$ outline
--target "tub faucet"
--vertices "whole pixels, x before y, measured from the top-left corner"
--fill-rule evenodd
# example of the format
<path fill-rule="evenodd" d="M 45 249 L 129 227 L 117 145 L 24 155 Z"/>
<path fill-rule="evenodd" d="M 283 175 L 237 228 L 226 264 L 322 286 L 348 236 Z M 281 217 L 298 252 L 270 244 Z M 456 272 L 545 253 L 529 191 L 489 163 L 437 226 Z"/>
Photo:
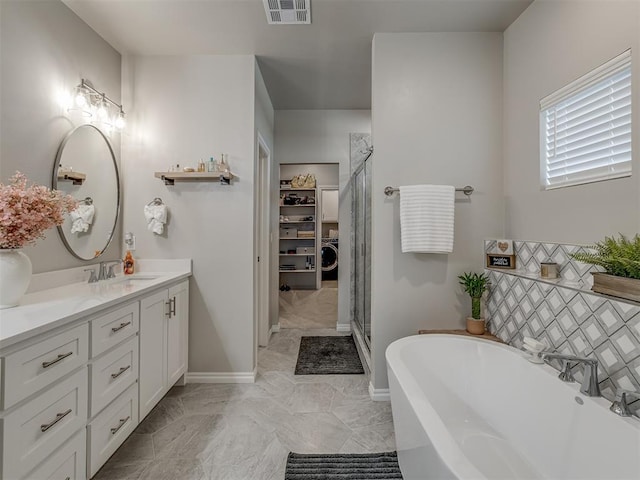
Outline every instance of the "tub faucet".
<path fill-rule="evenodd" d="M 544 361 L 555 359 L 561 360 L 563 364 L 562 370 L 558 377 L 563 381 L 568 382 L 576 381 L 571 372 L 571 363 L 581 363 L 584 365 L 583 380 L 581 385 L 580 392 L 588 396 L 595 397 L 602 396 L 599 385 L 597 372 L 598 360 L 594 358 L 581 357 L 551 352 L 542 352 L 538 354 Z"/>
<path fill-rule="evenodd" d="M 627 401 L 627 397 L 634 397 L 640 399 L 640 392 L 635 392 L 619 388 L 616 392 L 615 398 L 610 408 L 611 411 L 620 416 L 627 417 L 634 415 L 628 405 Z"/>

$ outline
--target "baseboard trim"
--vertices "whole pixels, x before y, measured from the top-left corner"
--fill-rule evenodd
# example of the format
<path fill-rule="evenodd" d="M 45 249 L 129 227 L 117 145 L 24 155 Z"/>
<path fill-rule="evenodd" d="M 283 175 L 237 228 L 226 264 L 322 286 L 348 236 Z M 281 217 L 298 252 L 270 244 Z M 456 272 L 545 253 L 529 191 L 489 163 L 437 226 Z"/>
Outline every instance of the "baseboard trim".
<path fill-rule="evenodd" d="M 270 330 L 270 334 L 276 333 L 280 331 L 280 325 L 279 323 L 277 324 L 271 325 Z"/>
<path fill-rule="evenodd" d="M 252 372 L 188 372 L 186 375 L 186 383 L 220 383 L 235 384 L 254 383 L 257 375 L 257 368 Z"/>
<path fill-rule="evenodd" d="M 342 324 L 338 323 L 336 326 L 336 331 L 341 332 L 351 332 L 351 325 L 349 324 Z"/>
<path fill-rule="evenodd" d="M 384 389 L 375 389 L 370 381 L 369 386 L 369 394 L 372 401 L 390 401 L 390 392 L 388 388 Z"/>

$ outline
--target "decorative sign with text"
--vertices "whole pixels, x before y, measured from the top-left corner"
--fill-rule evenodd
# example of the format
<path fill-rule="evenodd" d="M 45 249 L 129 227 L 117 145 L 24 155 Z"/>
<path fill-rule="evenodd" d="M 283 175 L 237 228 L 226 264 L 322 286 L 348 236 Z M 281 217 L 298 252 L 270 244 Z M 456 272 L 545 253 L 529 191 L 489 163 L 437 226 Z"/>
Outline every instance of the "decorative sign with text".
<path fill-rule="evenodd" d="M 515 269 L 516 259 L 515 255 L 511 255 L 495 254 L 490 253 L 486 255 L 487 259 L 486 266 L 490 268 Z"/>

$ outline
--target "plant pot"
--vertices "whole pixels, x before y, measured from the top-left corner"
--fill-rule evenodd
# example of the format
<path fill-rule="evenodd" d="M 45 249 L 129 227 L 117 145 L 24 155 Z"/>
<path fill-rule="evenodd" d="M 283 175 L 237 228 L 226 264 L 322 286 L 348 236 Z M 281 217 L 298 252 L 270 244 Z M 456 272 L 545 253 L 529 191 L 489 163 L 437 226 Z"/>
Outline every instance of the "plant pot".
<path fill-rule="evenodd" d="M 23 253 L 21 249 L 0 249 L 0 309 L 16 306 L 28 288 L 31 279 L 32 271 L 32 265 L 28 256 Z"/>
<path fill-rule="evenodd" d="M 626 278 L 603 273 L 595 272 L 597 273 L 592 273 L 593 277 L 593 282 L 592 291 L 638 302 L 640 302 L 640 279 Z"/>
<path fill-rule="evenodd" d="M 483 335 L 485 332 L 485 319 L 475 319 L 471 317 L 467 317 L 466 322 L 466 331 L 471 334 L 476 335 Z"/>

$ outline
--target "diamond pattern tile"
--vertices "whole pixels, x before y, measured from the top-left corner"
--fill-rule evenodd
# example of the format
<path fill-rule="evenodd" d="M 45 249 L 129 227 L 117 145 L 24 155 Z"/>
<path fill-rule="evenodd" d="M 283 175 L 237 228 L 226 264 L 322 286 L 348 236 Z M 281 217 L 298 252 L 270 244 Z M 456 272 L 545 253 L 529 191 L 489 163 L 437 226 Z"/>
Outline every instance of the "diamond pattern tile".
<path fill-rule="evenodd" d="M 587 303 L 584 299 L 583 294 L 578 294 L 568 303 L 568 307 L 573 315 L 576 321 L 580 324 L 584 323 L 585 320 L 590 317 L 592 312 Z"/>
<path fill-rule="evenodd" d="M 595 318 L 599 321 L 600 325 L 604 328 L 608 335 L 612 334 L 622 326 L 623 322 L 621 317 L 613 307 L 611 302 L 607 302 L 600 307 L 595 313 Z"/>
<path fill-rule="evenodd" d="M 570 336 L 572 333 L 578 329 L 578 325 L 573 316 L 568 308 L 564 308 L 557 317 L 556 320 L 560 326 L 564 333 L 566 337 Z"/>
<path fill-rule="evenodd" d="M 594 317 L 590 317 L 587 321 L 582 324 L 580 328 L 591 345 L 594 349 L 606 341 L 608 337 L 605 331 L 595 319 Z"/>
<path fill-rule="evenodd" d="M 587 340 L 584 335 L 580 330 L 577 330 L 569 336 L 568 341 L 572 348 L 575 354 L 581 356 L 586 356 L 592 352 L 593 350 L 591 346 Z"/>
<path fill-rule="evenodd" d="M 610 337 L 610 341 L 622 357 L 625 363 L 628 363 L 640 355 L 640 345 L 634 341 L 635 339 L 627 327 L 625 325 Z"/>
<path fill-rule="evenodd" d="M 544 342 L 555 350 L 582 356 L 595 356 L 599 361 L 599 372 L 602 390 L 610 400 L 616 388 L 640 389 L 640 305 L 608 298 L 591 292 L 593 266 L 572 260 L 570 253 L 588 250 L 584 246 L 516 241 L 514 245 L 519 274 L 507 271 L 489 271 L 492 286 L 486 307 L 491 331 L 504 341 L 520 348 L 524 337 L 530 336 Z M 550 258 L 559 264 L 561 278 L 558 282 L 540 281 L 538 277 L 540 269 L 539 262 Z M 578 380 L 582 378 L 582 365 L 577 365 L 572 369 Z M 484 249 L 491 249 L 495 244 L 495 240 L 487 240 Z M 637 407 L 640 413 L 640 400 Z"/>
<path fill-rule="evenodd" d="M 611 301 L 612 306 L 622 319 L 626 322 L 633 317 L 639 313 L 640 313 L 640 306 L 634 305 L 629 303 L 617 301 Z"/>
<path fill-rule="evenodd" d="M 611 342 L 607 341 L 594 350 L 599 361 L 603 371 L 610 375 L 624 367 L 625 365 L 624 361 Z"/>

